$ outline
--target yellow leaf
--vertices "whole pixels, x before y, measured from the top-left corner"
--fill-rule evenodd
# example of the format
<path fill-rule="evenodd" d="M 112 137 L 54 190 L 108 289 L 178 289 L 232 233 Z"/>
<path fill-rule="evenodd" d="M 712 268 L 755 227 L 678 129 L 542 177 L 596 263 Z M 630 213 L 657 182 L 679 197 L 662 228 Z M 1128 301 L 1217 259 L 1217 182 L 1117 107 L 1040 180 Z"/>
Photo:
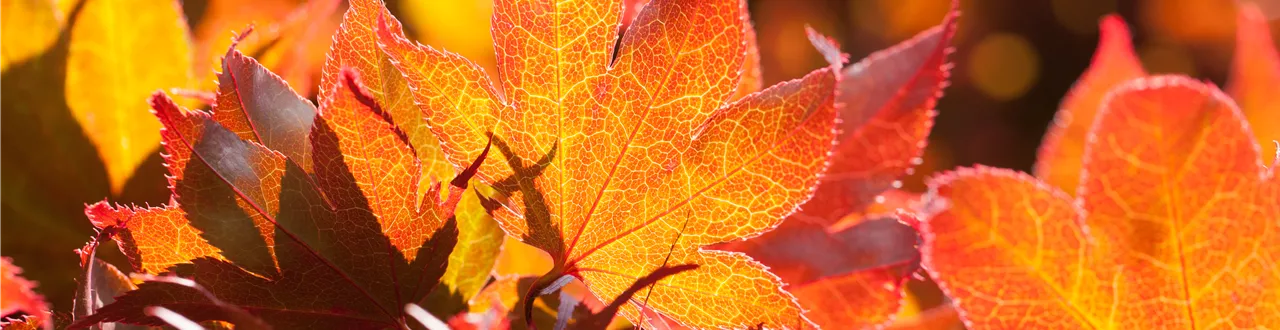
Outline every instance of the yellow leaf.
<path fill-rule="evenodd" d="M 146 98 L 157 89 L 187 88 L 191 80 L 192 53 L 186 24 L 178 2 L 161 0 L 90 0 L 85 3 L 72 30 L 68 60 L 65 94 L 68 106 L 98 150 L 106 166 L 113 193 L 118 193 L 138 165 L 152 153 L 160 141 L 160 125 L 149 112 Z"/>
<path fill-rule="evenodd" d="M 53 0 L 4 0 L 0 5 L 0 40 L 4 41 L 0 50 L 0 71 L 6 71 L 11 64 L 29 59 L 43 52 L 52 45 L 57 38 L 62 21 L 62 12 L 56 9 Z"/>

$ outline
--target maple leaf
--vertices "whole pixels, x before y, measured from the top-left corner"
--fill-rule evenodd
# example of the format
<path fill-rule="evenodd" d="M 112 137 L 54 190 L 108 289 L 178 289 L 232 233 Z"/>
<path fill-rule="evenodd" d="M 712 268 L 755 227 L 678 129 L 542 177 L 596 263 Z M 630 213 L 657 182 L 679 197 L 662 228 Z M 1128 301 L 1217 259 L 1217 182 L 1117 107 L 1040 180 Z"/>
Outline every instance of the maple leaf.
<path fill-rule="evenodd" d="M 165 77 L 190 77 L 192 63 L 204 74 L 219 63 L 191 59 L 186 29 L 177 1 L 78 1 L 20 0 L 4 2 L 3 50 L 5 95 L 3 99 L 4 169 L 4 229 L 39 230 L 41 235 L 7 236 L 3 246 L 19 263 L 63 260 L 28 270 L 30 277 L 40 279 L 54 306 L 71 302 L 75 286 L 73 282 L 76 264 L 65 258 L 65 252 L 80 247 L 91 231 L 80 223 L 82 204 L 110 196 L 114 201 L 157 204 L 169 194 L 160 175 L 144 175 L 164 171 L 157 143 L 160 139 L 157 126 L 147 112 L 146 98 L 157 89 L 188 88 L 213 79 L 188 80 L 181 83 L 158 81 Z M 310 39 L 326 41 L 320 52 L 321 60 L 329 38 L 323 31 L 307 27 L 325 20 L 306 20 L 299 17 L 286 24 L 260 24 L 259 35 L 271 34 L 270 48 L 251 51 L 272 59 L 263 59 L 269 67 L 282 60 L 295 63 L 293 52 L 315 57 L 315 53 L 298 46 L 307 30 L 319 35 Z M 204 97 L 207 90 L 178 89 L 174 94 Z M 326 1 L 315 1 L 295 12 L 318 15 L 314 8 Z M 230 39 L 224 30 L 220 36 L 209 38 L 226 46 Z M 127 147 L 131 150 L 125 154 L 99 145 Z M 319 72 L 309 68 L 295 71 L 309 76 Z M 211 22 L 216 18 L 205 15 L 200 22 Z M 52 36 L 49 45 L 39 39 Z M 92 72 L 72 72 L 91 67 Z"/>
<path fill-rule="evenodd" d="M 950 45 L 957 26 L 958 2 L 953 1 L 951 10 L 942 24 L 923 31 L 914 37 L 890 48 L 875 53 L 843 70 L 838 99 L 844 105 L 840 111 L 840 134 L 833 150 L 831 164 L 814 194 L 790 219 L 831 225 L 851 213 L 864 211 L 884 191 L 895 188 L 899 179 L 920 163 L 935 114 L 934 108 L 948 82 L 950 67 L 947 57 L 954 50 Z"/>
<path fill-rule="evenodd" d="M 71 316 L 72 321 L 91 315 L 103 306 L 114 301 L 115 297 L 137 288 L 130 278 L 114 266 L 102 260 L 97 258 L 97 248 L 112 235 L 116 234 L 114 228 L 109 228 L 101 231 L 81 248 L 74 251 L 79 255 L 81 271 L 77 281 L 76 294 Z M 149 327 L 112 323 L 98 324 L 94 329 L 115 329 L 122 330 L 149 329 Z"/>
<path fill-rule="evenodd" d="M 6 316 L 18 312 L 22 312 L 30 315 L 31 319 L 25 319 L 21 322 L 34 324 L 38 323 L 43 324 L 45 329 L 52 329 L 49 318 L 49 308 L 43 297 L 34 291 L 36 284 L 20 276 L 22 269 L 14 266 L 8 257 L 0 257 L 0 316 Z"/>
<path fill-rule="evenodd" d="M 4 156 L 0 173 L 3 177 L 2 221 L 3 231 L 13 233 L 35 230 L 41 235 L 6 235 L 2 241 L 2 250 L 18 264 L 42 264 L 27 269 L 26 277 L 40 280 L 43 293 L 48 296 L 54 308 L 66 310 L 74 294 L 74 274 L 78 268 L 65 253 L 83 245 L 86 236 L 93 232 L 78 222 L 81 204 L 111 193 L 107 171 L 92 142 L 73 115 L 64 98 L 67 61 L 71 33 L 61 25 L 34 25 L 11 28 L 8 24 L 24 21 L 5 19 L 4 33 L 19 32 L 32 35 L 51 33 L 57 38 L 45 51 L 23 61 L 8 63 L 3 72 L 4 97 L 0 97 Z M 51 2 L 43 6 L 20 8 L 7 7 L 15 3 L 33 4 L 40 1 L 5 1 L 2 15 L 16 15 L 33 19 L 39 16 L 66 17 L 59 24 L 73 25 L 78 12 L 58 12 Z M 6 55 L 25 46 L 20 43 L 27 38 L 0 38 L 0 47 Z M 162 179 L 156 178 L 154 191 L 164 194 Z M 132 189 L 123 196 L 137 196 L 138 189 Z"/>
<path fill-rule="evenodd" d="M 1073 195 L 1079 181 L 1081 164 L 1088 135 L 1105 95 L 1115 87 L 1126 81 L 1147 75 L 1134 52 L 1129 31 L 1122 19 L 1115 14 L 1103 18 L 1100 24 L 1100 41 L 1090 66 L 1068 93 L 1048 130 L 1038 153 L 1034 173 L 1037 177 Z M 1235 56 L 1227 89 L 1238 103 L 1250 122 L 1260 144 L 1265 146 L 1280 136 L 1280 117 L 1276 117 L 1280 106 L 1272 95 L 1280 85 L 1280 58 L 1276 53 L 1266 20 L 1255 5 L 1243 2 L 1239 9 Z"/>
<path fill-rule="evenodd" d="M 943 23 L 893 47 L 872 54 L 860 62 L 844 69 L 837 100 L 844 104 L 839 113 L 841 132 L 832 151 L 832 163 L 822 178 L 812 199 L 806 202 L 777 229 L 747 241 L 727 244 L 715 248 L 744 252 L 767 266 L 789 284 L 788 291 L 795 294 L 811 319 L 824 328 L 855 328 L 880 326 L 888 322 L 901 306 L 903 281 L 914 271 L 916 236 L 913 229 L 897 222 L 896 207 L 910 204 L 906 199 L 883 211 L 872 210 L 885 207 L 886 195 L 896 195 L 894 188 L 898 179 L 919 163 L 934 116 L 934 107 L 947 83 L 950 65 L 947 60 L 958 17 L 958 3 L 953 2 L 951 11 Z M 835 255 L 826 251 L 843 251 Z"/>
<path fill-rule="evenodd" d="M 888 323 L 899 308 L 902 300 L 904 281 L 915 271 L 917 235 L 913 228 L 900 223 L 896 215 L 890 214 L 878 218 L 860 219 L 857 225 L 837 231 L 811 223 L 785 224 L 764 236 L 733 246 L 733 251 L 741 251 L 768 266 L 788 284 L 787 291 L 795 295 L 809 318 L 823 328 L 871 328 Z"/>
<path fill-rule="evenodd" d="M 664 279 L 621 312 L 641 325 L 637 307 L 643 304 L 693 327 L 800 327 L 807 324 L 793 298 L 782 290 L 776 277 L 742 254 L 702 250 L 702 246 L 753 236 L 770 229 L 806 198 L 823 167 L 833 137 L 835 65 L 731 102 L 747 59 L 745 5 L 739 1 L 694 4 L 674 1 L 655 1 L 645 6 L 617 44 L 623 6 L 620 2 L 598 1 L 559 6 L 552 2 L 498 1 L 494 9 L 493 28 L 499 79 L 496 86 L 477 65 L 457 55 L 405 40 L 398 21 L 384 14 L 377 38 L 405 77 L 450 162 L 458 166 L 478 153 L 491 132 L 501 160 L 482 165 L 479 177 L 499 189 L 504 210 L 494 215 L 505 232 L 552 255 L 554 267 L 538 287 L 546 286 L 564 275 L 578 277 L 603 301 L 616 297 L 636 279 L 665 264 L 699 264 L 700 268 Z"/>
<path fill-rule="evenodd" d="M 213 113 L 184 111 L 160 92 L 150 101 L 165 129 L 166 164 L 170 169 L 175 198 L 164 208 L 136 209 L 96 204 L 85 211 L 98 227 L 119 229 L 122 249 L 145 271 L 162 267 L 193 280 L 224 302 L 242 308 L 277 327 L 394 328 L 402 322 L 401 305 L 425 298 L 443 274 L 458 234 L 453 211 L 475 167 L 468 168 L 451 183 L 447 199 L 442 200 L 438 185 L 418 200 L 419 164 L 407 137 L 394 124 L 393 117 L 360 85 L 355 71 L 344 71 L 342 83 L 327 94 L 318 113 L 281 80 L 235 50 L 229 50 L 222 78 L 235 83 L 226 84 Z M 147 281 L 90 316 L 76 321 L 75 328 L 107 320 L 156 325 L 162 322 L 146 312 L 159 306 L 196 321 L 227 320 L 233 317 L 192 287 Z M 159 237 L 149 226 L 182 230 L 195 237 Z M 249 127 L 249 131 L 227 129 L 221 122 L 231 127 Z M 141 240 L 158 246 L 139 245 Z M 302 124 L 310 117 L 314 125 Z"/>
<path fill-rule="evenodd" d="M 985 167 L 963 168 L 930 180 L 929 204 L 946 207 L 921 226 L 925 233 L 924 264 L 973 328 L 1195 328 L 1218 327 L 1273 328 L 1280 325 L 1280 277 L 1275 276 L 1275 265 L 1280 259 L 1280 248 L 1273 243 L 1280 232 L 1280 182 L 1274 171 L 1278 158 L 1267 169 L 1248 122 L 1232 100 L 1215 87 L 1182 76 L 1156 76 L 1125 82 L 1105 97 L 1086 144 L 1078 189 L 1074 198 L 1061 189 L 1021 173 Z"/>
<path fill-rule="evenodd" d="M 7 71 L 11 65 L 29 60 L 43 53 L 57 41 L 59 30 L 65 19 L 65 14 L 56 8 L 54 1 L 5 1 L 0 4 L 0 24 L 3 28 L 0 32 L 4 47 L 0 51 L 0 72 Z"/>
<path fill-rule="evenodd" d="M 1280 89 L 1280 58 L 1275 47 L 1275 42 L 1271 37 L 1269 21 L 1255 3 L 1240 3 L 1237 21 L 1236 45 L 1231 74 L 1226 89 L 1238 104 L 1249 122 L 1259 144 L 1265 146 L 1280 138 L 1280 101 L 1275 96 L 1275 91 Z"/>
<path fill-rule="evenodd" d="M 373 98 L 391 117 L 396 118 L 396 126 L 406 134 L 421 166 L 418 187 L 418 198 L 424 198 L 431 183 L 450 179 L 467 165 L 456 167 L 444 159 L 439 141 L 429 129 L 421 111 L 413 102 L 413 97 L 405 79 L 392 64 L 389 57 L 375 42 L 378 17 L 390 14 L 381 2 L 376 0 L 349 1 L 349 8 L 344 15 L 324 66 L 320 82 L 320 99 L 332 98 L 332 92 L 339 90 L 342 68 L 351 68 L 364 79 L 367 90 Z M 458 215 L 460 231 L 459 244 L 444 278 L 445 283 L 465 301 L 475 295 L 486 282 L 501 246 L 502 232 L 481 205 L 477 195 L 468 194 L 461 200 Z M 459 312 L 455 310 L 432 310 L 444 313 Z M 487 190 L 483 185 L 477 185 L 477 190 Z M 440 306 L 426 305 L 431 308 Z"/>
<path fill-rule="evenodd" d="M 192 53 L 186 23 L 178 3 L 170 0 L 130 1 L 97 0 L 85 2 L 71 30 L 70 45 L 67 61 L 65 98 L 69 107 L 97 148 L 106 165 L 113 193 L 119 193 L 137 166 L 154 151 L 160 139 L 156 122 L 148 118 L 146 96 L 156 89 L 185 88 L 192 84 Z"/>
<path fill-rule="evenodd" d="M 207 119 L 199 116 L 190 118 L 177 112 L 168 112 L 167 103 L 153 104 L 157 115 L 165 125 L 162 135 L 165 146 L 165 166 L 171 171 L 168 180 L 175 196 L 163 207 L 113 207 L 104 201 L 87 207 L 85 213 L 95 227 L 104 230 L 114 227 L 118 234 L 112 235 L 135 269 L 147 273 L 159 273 L 174 265 L 203 257 L 222 257 L 215 241 L 224 236 L 204 237 L 209 233 L 195 227 L 189 220 L 206 219 L 211 221 L 229 216 L 209 212 L 229 206 L 244 210 L 235 217 L 251 219 L 247 224 L 257 228 L 263 238 L 263 253 L 273 245 L 274 229 L 264 212 L 255 209 L 249 195 L 223 200 L 198 199 L 193 197 L 207 188 L 202 185 L 178 183 L 185 179 L 193 158 L 199 163 L 212 161 L 195 156 L 193 147 L 203 134 L 205 121 L 214 121 L 238 137 L 276 151 L 310 169 L 312 145 L 308 139 L 316 113 L 315 107 L 308 101 L 297 95 L 287 83 L 253 59 L 242 54 L 233 43 L 227 51 L 222 66 L 223 72 L 218 75 L 219 91 L 215 102 Z M 220 180 L 205 166 L 200 174 L 203 179 Z M 193 195 L 192 200 L 178 203 L 183 195 Z M 264 267 L 262 259 L 252 263 Z M 265 253 L 256 255 L 259 259 L 267 258 Z M 271 199 L 258 194 L 258 200 Z M 228 238 L 245 237 L 231 234 Z"/>

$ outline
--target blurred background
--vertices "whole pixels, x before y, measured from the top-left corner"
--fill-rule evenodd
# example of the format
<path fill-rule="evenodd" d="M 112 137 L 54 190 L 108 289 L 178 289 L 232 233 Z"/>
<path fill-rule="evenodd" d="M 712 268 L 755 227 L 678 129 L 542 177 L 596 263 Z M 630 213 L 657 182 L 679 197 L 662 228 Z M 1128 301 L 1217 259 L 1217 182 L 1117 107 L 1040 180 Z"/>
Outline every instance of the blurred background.
<path fill-rule="evenodd" d="M 1030 171 L 1040 139 L 1068 89 L 1089 64 L 1098 39 L 1097 21 L 1107 13 L 1118 13 L 1131 25 L 1136 49 L 1147 70 L 1153 73 L 1181 73 L 1223 84 L 1234 48 L 1236 0 L 962 0 L 962 12 L 955 48 L 952 82 L 938 106 L 939 113 L 923 165 L 903 183 L 906 190 L 923 191 L 923 177 L 957 166 L 980 164 Z M 104 165 L 72 115 L 57 113 L 27 115 L 7 100 L 25 91 L 17 88 L 41 83 L 24 75 L 22 61 L 5 68 L 3 83 L 3 164 L 2 233 L 0 249 L 40 285 L 38 290 L 47 295 L 55 310 L 69 310 L 79 261 L 73 250 L 82 246 L 94 232 L 83 214 L 83 206 L 110 196 L 111 202 L 163 205 L 169 198 L 158 148 L 136 171 L 120 190 L 113 195 Z M 804 37 L 805 24 L 838 40 L 854 62 L 941 22 L 950 0 L 752 0 L 748 3 L 758 35 L 766 85 L 801 76 L 825 62 Z M 427 44 L 460 53 L 493 70 L 493 52 L 489 30 L 490 0 L 388 1 L 388 8 L 404 22 L 409 36 Z M 306 3 L 294 0 L 227 1 L 189 0 L 181 4 L 193 34 L 197 59 L 217 57 L 225 46 L 206 46 L 201 40 L 223 40 L 248 22 L 266 23 L 285 21 Z M 332 14 L 306 17 L 311 31 L 319 36 L 295 48 L 302 54 L 301 82 L 323 61 L 329 38 L 346 4 L 340 4 Z M 917 299 L 925 307 L 942 303 L 942 296 L 923 279 L 911 285 Z M 1278 1 L 1257 1 L 1270 19 L 1280 17 Z M 114 248 L 101 249 L 115 265 L 128 265 Z M 202 84 L 215 78 L 207 66 L 195 73 Z M 301 91 L 313 89 L 317 80 L 311 79 L 310 87 L 293 86 Z M 15 36 L 9 27 L 3 37 Z"/>

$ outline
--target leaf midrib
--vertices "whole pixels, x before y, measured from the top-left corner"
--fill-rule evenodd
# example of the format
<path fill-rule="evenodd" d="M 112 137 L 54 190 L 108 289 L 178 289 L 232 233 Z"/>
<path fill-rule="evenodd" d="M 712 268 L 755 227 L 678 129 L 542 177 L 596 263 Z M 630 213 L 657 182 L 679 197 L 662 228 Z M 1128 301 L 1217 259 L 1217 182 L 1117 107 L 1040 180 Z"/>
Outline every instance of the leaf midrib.
<path fill-rule="evenodd" d="M 273 224 L 275 228 L 279 230 L 310 254 L 340 276 L 344 280 L 359 291 L 392 320 L 397 319 L 396 315 L 391 313 L 383 306 L 377 300 L 374 296 L 347 274 L 309 245 L 276 221 L 275 217 L 268 212 L 260 205 L 233 184 L 219 171 L 213 170 L 213 173 L 242 199 L 256 211 Z M 215 168 L 204 158 L 202 153 L 196 151 L 188 137 L 180 133 L 176 133 L 183 145 L 192 151 L 190 153 L 211 169 Z M 213 119 L 203 119 L 211 122 Z M 177 114 L 181 116 L 187 116 L 184 114 Z M 252 145 L 249 147 L 257 147 Z"/>

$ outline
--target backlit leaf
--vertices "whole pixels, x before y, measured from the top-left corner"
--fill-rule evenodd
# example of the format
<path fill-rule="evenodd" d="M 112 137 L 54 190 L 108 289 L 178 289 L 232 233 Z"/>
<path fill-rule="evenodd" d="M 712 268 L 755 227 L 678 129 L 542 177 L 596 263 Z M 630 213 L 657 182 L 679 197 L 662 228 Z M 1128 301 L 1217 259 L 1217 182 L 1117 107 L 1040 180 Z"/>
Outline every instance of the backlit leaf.
<path fill-rule="evenodd" d="M 841 134 L 832 154 L 832 162 L 813 197 L 776 230 L 744 242 L 728 244 L 714 248 L 744 252 L 767 266 L 787 283 L 813 321 L 824 328 L 871 328 L 884 325 L 898 311 L 902 295 L 902 284 L 915 268 L 917 239 L 913 229 L 897 222 L 893 207 L 881 213 L 883 193 L 893 188 L 898 179 L 916 165 L 923 151 L 934 114 L 933 108 L 947 82 L 950 65 L 947 60 L 958 14 L 954 9 L 943 23 L 889 49 L 875 53 L 844 71 L 837 99 L 845 104 L 840 113 Z"/>
<path fill-rule="evenodd" d="M 421 111 L 415 106 L 413 97 L 405 79 L 392 64 L 388 56 L 378 47 L 376 30 L 379 17 L 391 15 L 379 0 L 355 0 L 350 2 L 330 50 L 327 60 L 324 64 L 320 84 L 320 99 L 330 99 L 335 86 L 340 85 L 339 76 L 342 68 L 349 67 L 359 73 L 375 100 L 397 121 L 396 125 L 407 135 L 422 167 L 420 186 L 426 187 L 430 182 L 450 179 L 460 167 L 454 168 L 440 153 L 440 143 L 429 129 Z M 425 193 L 425 189 L 417 193 Z"/>
<path fill-rule="evenodd" d="M 105 200 L 86 207 L 85 214 L 95 227 L 102 229 L 115 226 L 118 231 L 114 238 L 122 251 L 129 259 L 133 269 L 141 272 L 156 273 L 164 271 L 172 266 L 202 257 L 211 257 L 220 258 L 220 250 L 201 238 L 201 232 L 190 225 L 174 200 L 161 207 L 143 207 L 119 205 L 113 205 Z"/>
<path fill-rule="evenodd" d="M 106 166 L 113 193 L 119 193 L 137 166 L 153 152 L 161 137 L 157 133 L 160 127 L 147 112 L 147 96 L 158 89 L 189 88 L 191 83 L 192 52 L 186 24 L 178 2 L 167 0 L 90 0 L 84 2 L 83 8 L 72 27 L 66 77 L 66 102 L 98 150 Z"/>
<path fill-rule="evenodd" d="M 40 280 L 43 294 L 49 296 L 55 308 L 67 310 L 74 295 L 74 275 L 79 267 L 67 254 L 78 247 L 93 233 L 80 216 L 84 203 L 100 200 L 111 192 L 107 171 L 91 139 L 68 107 L 65 96 L 66 59 L 69 46 L 70 30 L 54 27 L 57 38 L 51 47 L 27 60 L 8 64 L 3 72 L 3 95 L 0 99 L 0 121 L 4 156 L 0 157 L 3 195 L 0 199 L 0 226 L 8 233 L 32 232 L 40 235 L 6 235 L 0 242 L 2 250 L 18 264 L 41 264 L 41 267 L 28 267 L 26 276 Z M 40 33 L 33 24 L 28 32 L 8 26 L 22 19 L 10 21 L 6 16 L 0 24 L 1 33 Z M 24 39 L 4 36 L 0 40 L 0 52 L 7 52 L 22 46 L 12 44 Z M 44 7 L 43 13 L 31 12 L 24 14 L 5 6 L 1 15 L 55 15 L 53 7 Z M 166 193 L 160 177 L 150 189 L 162 198 Z"/>
<path fill-rule="evenodd" d="M 327 62 L 327 55 L 333 41 L 332 36 L 338 29 L 343 19 L 342 0 L 313 0 L 301 5 L 290 13 L 284 20 L 275 25 L 276 37 L 271 44 L 262 46 L 266 49 L 253 52 L 258 60 L 284 78 L 291 86 L 295 86 L 301 95 L 311 97 L 317 94 L 317 82 L 321 74 L 323 64 Z"/>
<path fill-rule="evenodd" d="M 983 167 L 965 168 L 932 180 L 929 203 L 948 206 L 924 223 L 925 239 L 924 263 L 973 328 L 1207 328 L 1222 326 L 1270 328 L 1280 325 L 1280 281 L 1274 272 L 1280 249 L 1274 242 L 1280 232 L 1279 182 L 1273 170 L 1263 166 L 1263 157 L 1242 113 L 1228 97 L 1214 87 L 1184 77 L 1158 76 L 1123 83 L 1104 100 L 1086 145 L 1079 188 L 1074 199 L 1062 190 L 1024 174 Z"/>
<path fill-rule="evenodd" d="M 58 36 L 64 20 L 65 13 L 55 7 L 54 0 L 4 0 L 0 5 L 0 22 L 1 32 L 0 41 L 4 44 L 0 49 L 0 72 L 6 71 L 11 64 L 28 60 L 42 53 L 54 44 Z"/>
<path fill-rule="evenodd" d="M 844 104 L 839 115 L 841 121 L 838 142 L 833 150 L 832 163 L 814 194 L 791 219 L 829 225 L 851 213 L 862 211 L 874 202 L 876 196 L 889 189 L 911 168 L 919 164 L 936 113 L 933 109 L 947 84 L 951 66 L 947 58 L 952 51 L 950 44 L 957 25 L 958 7 L 953 4 L 953 9 L 942 24 L 929 29 L 891 48 L 874 53 L 843 71 L 838 100 Z"/>
<path fill-rule="evenodd" d="M 1237 20 L 1236 45 L 1234 61 L 1227 90 L 1239 105 L 1248 120 L 1261 146 L 1271 146 L 1273 141 L 1280 140 L 1280 99 L 1276 98 L 1280 90 L 1280 57 L 1277 53 L 1268 22 L 1256 5 L 1251 3 L 1242 3 Z"/>
<path fill-rule="evenodd" d="M 815 323 L 826 328 L 872 328 L 886 324 L 898 310 L 902 296 L 902 284 L 915 269 L 917 236 L 914 229 L 898 222 L 897 216 L 889 215 L 862 220 L 857 225 L 835 232 L 816 224 L 805 222 L 788 223 L 760 237 L 732 246 L 733 250 L 746 253 L 769 267 L 788 284 L 787 290 L 795 295 Z"/>
<path fill-rule="evenodd" d="M 460 201 L 455 212 L 457 218 L 459 230 L 458 244 L 450 256 L 449 265 L 440 282 L 454 290 L 463 299 L 469 301 L 483 288 L 490 278 L 490 274 L 502 249 L 505 236 L 495 221 L 481 204 L 480 196 L 475 193 L 467 193 Z M 474 188 L 479 191 L 482 187 L 478 185 Z"/>
<path fill-rule="evenodd" d="M 700 268 L 662 280 L 642 299 L 624 307 L 621 314 L 638 321 L 641 304 L 693 327 L 800 327 L 807 324 L 794 300 L 764 268 L 741 254 L 699 250 L 702 246 L 756 235 L 773 227 L 807 197 L 824 165 L 833 135 L 835 68 L 823 68 L 799 80 L 786 82 L 734 102 L 747 52 L 745 8 L 739 0 L 697 4 L 657 0 L 645 6 L 617 43 L 623 7 L 620 2 L 599 1 L 558 5 L 549 1 L 497 1 L 493 21 L 499 80 L 491 82 L 478 65 L 456 55 L 405 40 L 396 21 L 386 16 L 379 31 L 379 42 L 406 78 L 450 162 L 459 167 L 481 150 L 491 134 L 500 159 L 482 165 L 479 177 L 499 190 L 503 210 L 494 214 L 506 233 L 551 254 L 554 267 L 539 286 L 566 275 L 578 277 L 603 301 L 618 296 L 638 278 L 666 264 L 700 264 Z"/>
<path fill-rule="evenodd" d="M 737 88 L 730 100 L 737 100 L 750 94 L 760 91 L 763 87 L 763 75 L 760 60 L 759 48 L 755 28 L 750 22 L 746 22 L 745 27 L 746 53 L 742 67 L 742 74 Z"/>
<path fill-rule="evenodd" d="M 675 266 L 664 266 L 659 268 L 650 274 L 640 278 L 600 311 L 579 320 L 575 327 L 577 329 L 602 329 L 606 328 L 617 314 L 622 306 L 634 298 L 633 297 L 642 290 L 655 284 L 662 279 L 679 273 L 693 270 L 699 267 L 696 265 L 679 265 Z"/>
<path fill-rule="evenodd" d="M 212 107 L 213 118 L 244 140 L 258 142 L 269 148 L 282 152 L 288 157 L 297 161 L 306 171 L 311 169 L 310 144 L 307 140 L 316 112 L 315 106 L 301 97 L 280 77 L 269 71 L 255 60 L 236 50 L 233 42 L 222 59 L 221 71 L 218 75 L 218 92 L 216 100 Z"/>
<path fill-rule="evenodd" d="M 1089 131 L 1107 93 L 1122 82 L 1147 75 L 1134 52 L 1128 27 L 1118 15 L 1103 17 L 1099 27 L 1100 39 L 1091 64 L 1084 74 L 1080 77 L 1064 100 L 1041 145 L 1035 167 L 1034 175 L 1073 195 L 1079 180 L 1081 162 Z"/>
<path fill-rule="evenodd" d="M 52 329 L 48 305 L 42 296 L 34 292 L 35 284 L 20 276 L 22 269 L 14 266 L 9 258 L 3 256 L 0 260 L 0 316 L 7 315 L 17 312 L 23 312 L 31 315 L 34 320 L 29 320 L 25 323 L 32 323 L 39 322 L 44 325 L 44 329 Z"/>
<path fill-rule="evenodd" d="M 105 321 L 153 325 L 164 324 L 151 313 L 157 305 L 196 322 L 211 320 L 235 321 L 239 316 L 220 306 L 225 301 L 278 328 L 375 328 L 398 327 L 404 318 L 402 305 L 422 302 L 444 274 L 448 257 L 458 237 L 453 211 L 473 170 L 466 171 L 449 186 L 448 198 L 442 200 L 439 185 L 429 189 L 421 201 L 417 199 L 418 162 L 405 134 L 395 127 L 393 118 L 362 88 L 354 71 L 344 70 L 342 82 L 325 99 L 309 135 L 314 176 L 304 170 L 294 159 L 262 144 L 244 140 L 218 122 L 215 115 L 200 111 L 181 111 L 161 93 L 152 98 L 158 117 L 164 122 L 168 164 L 173 178 L 176 202 L 170 204 L 180 209 L 176 223 L 193 227 L 199 236 L 193 243 L 218 248 L 219 255 L 183 255 L 194 260 L 181 261 L 167 270 L 192 279 L 198 287 L 149 280 L 73 326 L 79 327 Z M 139 220 L 120 213 L 125 208 L 105 209 L 114 219 Z M 117 225 L 130 229 L 134 237 L 149 235 L 125 222 Z M 126 240 L 120 243 L 126 253 L 139 248 Z M 207 289 L 216 299 L 209 298 L 199 287 Z M 165 242 L 182 248 L 183 242 Z M 282 125 L 267 125 L 258 128 L 278 128 Z"/>
<path fill-rule="evenodd" d="M 75 251 L 80 257 L 81 272 L 77 280 L 76 296 L 72 311 L 73 318 L 78 319 L 92 314 L 106 304 L 113 302 L 115 297 L 129 291 L 136 289 L 136 285 L 127 276 L 114 266 L 102 260 L 97 258 L 97 249 L 106 238 L 116 233 L 113 227 L 102 231 L 82 248 Z M 100 324 L 98 329 L 112 329 L 127 330 L 150 329 L 146 327 L 111 323 L 109 324 Z"/>

